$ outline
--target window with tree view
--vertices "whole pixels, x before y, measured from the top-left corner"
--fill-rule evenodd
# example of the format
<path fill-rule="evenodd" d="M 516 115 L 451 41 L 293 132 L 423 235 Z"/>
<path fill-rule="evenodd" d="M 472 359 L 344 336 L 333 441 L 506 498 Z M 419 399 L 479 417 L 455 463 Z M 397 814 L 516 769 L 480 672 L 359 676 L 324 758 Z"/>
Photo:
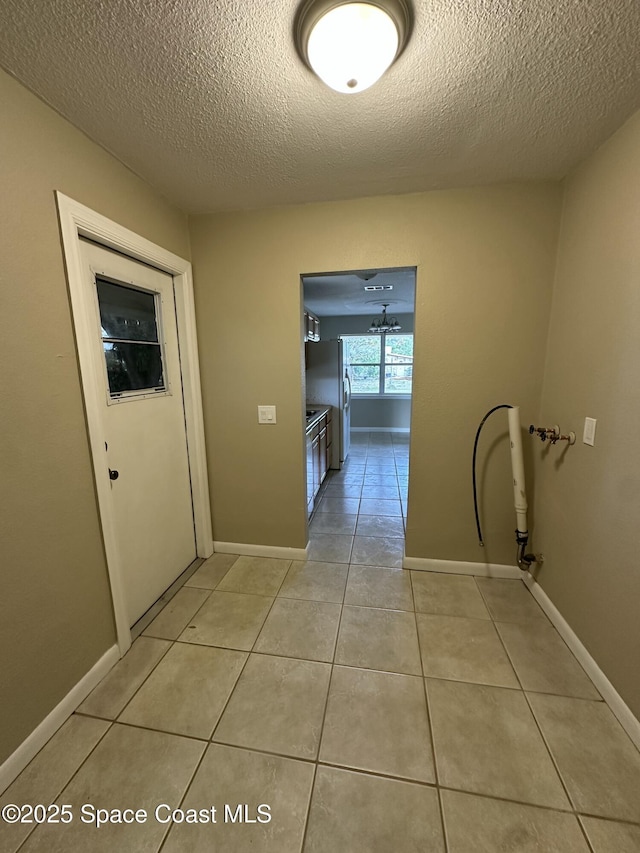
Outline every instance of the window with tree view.
<path fill-rule="evenodd" d="M 357 395 L 410 395 L 412 390 L 413 346 L 413 334 L 383 334 L 377 335 L 344 335 L 345 356 L 349 365 L 352 384 L 352 394 Z"/>
<path fill-rule="evenodd" d="M 156 314 L 156 294 L 96 276 L 96 283 L 100 313 L 103 349 L 105 358 L 110 398 L 165 390 L 162 349 L 158 333 L 159 319 Z"/>

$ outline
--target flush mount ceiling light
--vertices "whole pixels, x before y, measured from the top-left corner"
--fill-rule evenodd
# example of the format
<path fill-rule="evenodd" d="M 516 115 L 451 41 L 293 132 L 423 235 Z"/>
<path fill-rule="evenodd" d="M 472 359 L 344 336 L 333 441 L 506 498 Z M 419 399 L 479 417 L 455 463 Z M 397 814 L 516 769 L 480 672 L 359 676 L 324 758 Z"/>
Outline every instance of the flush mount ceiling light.
<path fill-rule="evenodd" d="M 396 332 L 401 330 L 401 326 L 395 317 L 388 318 L 386 310 L 389 304 L 389 303 L 383 304 L 382 318 L 374 318 L 368 330 L 371 333 Z"/>
<path fill-rule="evenodd" d="M 364 2 L 349 2 L 345 0 L 304 0 L 298 12 L 295 27 L 296 46 L 305 63 L 331 88 L 341 93 L 356 93 L 368 88 L 380 78 L 402 51 L 408 39 L 411 22 L 410 8 L 406 0 L 368 0 Z"/>

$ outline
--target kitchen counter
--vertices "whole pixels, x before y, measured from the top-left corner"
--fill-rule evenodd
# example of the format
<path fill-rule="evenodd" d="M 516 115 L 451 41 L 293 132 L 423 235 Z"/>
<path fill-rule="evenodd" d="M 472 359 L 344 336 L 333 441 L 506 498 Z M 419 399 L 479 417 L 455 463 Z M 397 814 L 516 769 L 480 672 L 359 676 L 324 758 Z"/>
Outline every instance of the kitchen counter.
<path fill-rule="evenodd" d="M 331 410 L 331 406 L 323 406 L 316 404 L 307 405 L 306 427 L 305 431 L 308 432 L 314 428 L 326 413 L 327 415 Z"/>

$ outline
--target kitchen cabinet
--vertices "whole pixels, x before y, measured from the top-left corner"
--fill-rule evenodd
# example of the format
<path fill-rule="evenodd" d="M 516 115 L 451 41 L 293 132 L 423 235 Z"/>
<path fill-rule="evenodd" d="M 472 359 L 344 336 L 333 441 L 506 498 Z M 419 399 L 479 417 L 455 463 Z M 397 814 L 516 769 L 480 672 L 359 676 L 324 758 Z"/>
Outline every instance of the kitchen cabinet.
<path fill-rule="evenodd" d="M 310 431 L 306 435 L 306 463 L 307 497 L 308 515 L 310 516 L 314 508 L 314 498 L 315 500 L 314 487 L 313 460 L 313 442 Z"/>
<path fill-rule="evenodd" d="M 304 316 L 304 325 L 305 333 L 304 342 L 318 342 L 320 339 L 319 325 L 320 325 L 318 317 L 305 309 Z"/>
<path fill-rule="evenodd" d="M 319 436 L 318 459 L 319 478 L 318 489 L 323 481 L 327 473 L 328 468 L 327 463 L 327 454 L 326 450 L 327 444 L 327 437 L 326 416 L 325 418 L 324 426 L 321 428 Z"/>
<path fill-rule="evenodd" d="M 311 515 L 315 507 L 315 502 L 321 486 L 328 472 L 331 455 L 331 407 L 324 407 L 317 410 L 308 419 L 305 439 L 306 447 L 307 493 L 307 499 L 308 515 Z"/>
<path fill-rule="evenodd" d="M 312 468 L 314 499 L 318 493 L 321 484 L 320 459 L 320 437 L 318 433 L 312 440 Z"/>
<path fill-rule="evenodd" d="M 327 420 L 326 425 L 326 441 L 325 466 L 325 475 L 331 466 L 333 446 L 332 410 L 330 408 L 326 416 Z"/>

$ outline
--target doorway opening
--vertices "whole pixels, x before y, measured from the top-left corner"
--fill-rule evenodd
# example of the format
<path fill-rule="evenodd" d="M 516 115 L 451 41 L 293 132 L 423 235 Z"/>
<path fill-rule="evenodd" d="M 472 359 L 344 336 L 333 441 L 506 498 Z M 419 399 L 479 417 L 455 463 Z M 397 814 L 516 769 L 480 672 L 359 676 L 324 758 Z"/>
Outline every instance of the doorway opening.
<path fill-rule="evenodd" d="M 413 344 L 416 267 L 305 274 L 302 278 L 305 324 L 305 382 L 307 409 L 306 423 L 309 560 L 402 568 L 408 500 L 409 462 L 413 366 Z"/>

